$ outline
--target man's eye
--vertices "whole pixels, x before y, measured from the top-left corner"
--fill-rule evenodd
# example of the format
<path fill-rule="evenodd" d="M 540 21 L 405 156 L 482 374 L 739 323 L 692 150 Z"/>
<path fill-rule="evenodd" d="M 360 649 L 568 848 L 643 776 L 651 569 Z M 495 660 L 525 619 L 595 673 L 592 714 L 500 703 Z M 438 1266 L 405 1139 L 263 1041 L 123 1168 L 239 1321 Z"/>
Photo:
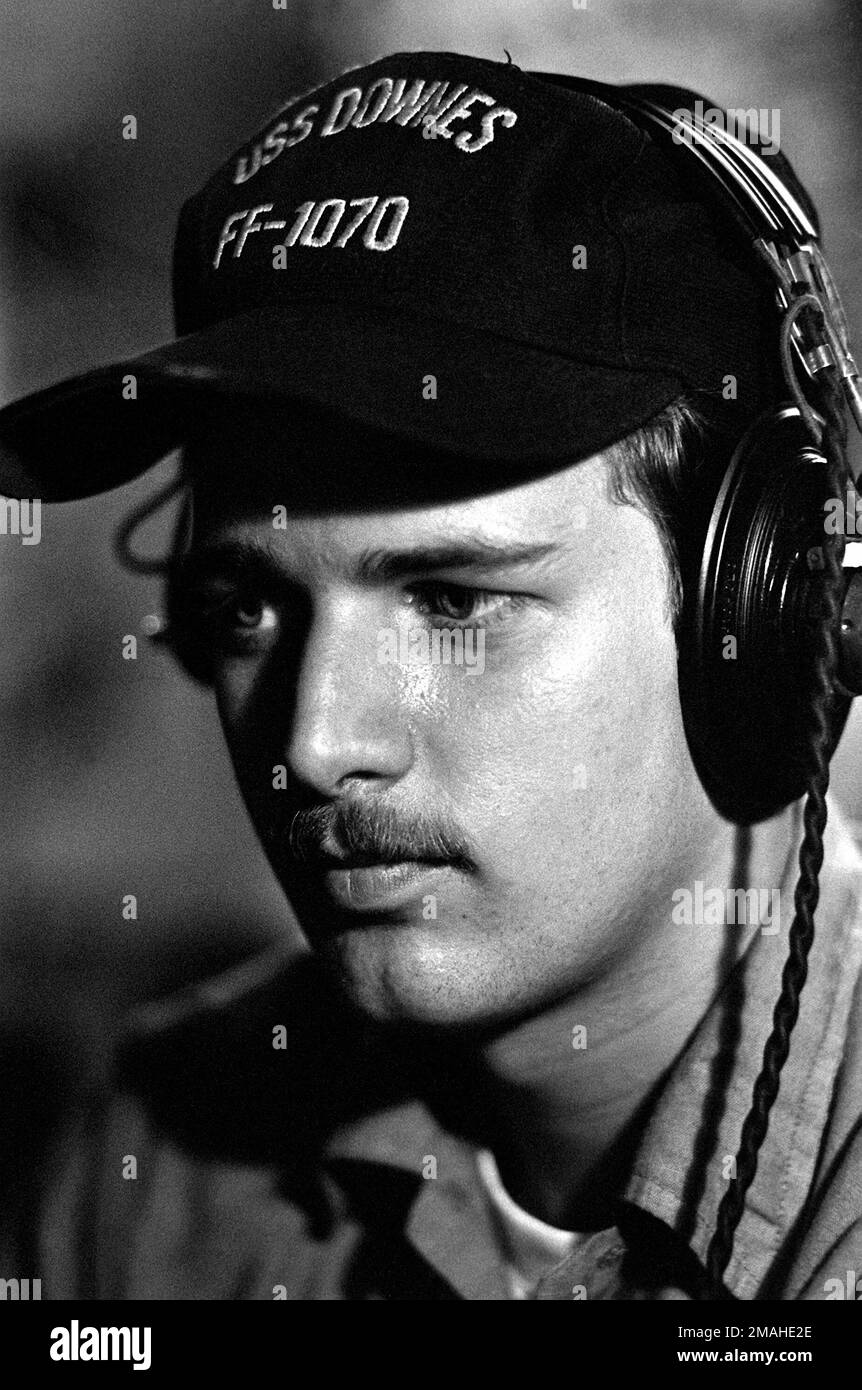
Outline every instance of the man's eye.
<path fill-rule="evenodd" d="M 193 596 L 192 612 L 210 640 L 228 647 L 232 645 L 239 649 L 265 638 L 279 626 L 277 610 L 259 594 L 252 591 L 233 590 L 222 594 L 201 592 Z"/>
<path fill-rule="evenodd" d="M 229 605 L 229 614 L 238 627 L 246 629 L 266 629 L 274 626 L 275 620 L 274 611 L 259 598 L 249 597 L 238 597 L 236 601 Z"/>
<path fill-rule="evenodd" d="M 449 624 L 482 626 L 503 616 L 505 612 L 518 605 L 519 595 L 502 593 L 450 583 L 437 582 L 415 585 L 410 594 L 410 603 L 423 615 Z"/>

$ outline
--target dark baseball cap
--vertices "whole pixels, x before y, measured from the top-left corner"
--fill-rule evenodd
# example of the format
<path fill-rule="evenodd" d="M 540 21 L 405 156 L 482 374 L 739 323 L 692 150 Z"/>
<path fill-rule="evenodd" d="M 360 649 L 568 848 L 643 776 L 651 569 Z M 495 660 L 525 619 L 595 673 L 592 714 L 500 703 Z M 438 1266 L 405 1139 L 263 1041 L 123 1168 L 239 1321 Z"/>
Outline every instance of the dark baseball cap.
<path fill-rule="evenodd" d="M 764 391 L 774 346 L 762 279 L 686 178 L 682 166 L 612 104 L 613 88 L 572 90 L 511 64 L 438 51 L 388 55 L 293 98 L 182 207 L 174 249 L 175 340 L 139 356 L 89 370 L 0 410 L 0 494 L 60 500 L 86 496 L 131 480 L 190 437 L 207 401 L 307 402 L 354 422 L 460 459 L 514 463 L 530 474 L 589 456 L 627 435 L 686 389 L 720 400 L 731 375 L 740 412 L 753 413 Z"/>

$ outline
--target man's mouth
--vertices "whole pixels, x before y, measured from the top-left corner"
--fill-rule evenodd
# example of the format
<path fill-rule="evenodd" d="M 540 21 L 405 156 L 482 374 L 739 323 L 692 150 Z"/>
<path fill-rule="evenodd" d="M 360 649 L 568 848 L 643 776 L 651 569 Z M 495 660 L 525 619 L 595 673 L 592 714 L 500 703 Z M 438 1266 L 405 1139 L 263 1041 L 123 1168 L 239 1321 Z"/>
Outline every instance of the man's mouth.
<path fill-rule="evenodd" d="M 426 921 L 437 918 L 436 895 L 455 871 L 469 875 L 476 870 L 465 838 L 451 822 L 417 813 L 410 818 L 395 815 L 390 808 L 346 804 L 298 810 L 281 832 L 275 826 L 271 841 L 286 889 L 302 921 L 305 913 L 318 920 L 328 906 L 331 915 L 361 918 L 372 913 L 405 921 L 420 912 Z"/>
<path fill-rule="evenodd" d="M 404 907 L 412 901 L 432 893 L 445 874 L 450 873 L 453 867 L 451 861 L 442 859 L 415 859 L 383 860 L 365 855 L 343 855 L 322 853 L 314 857 L 312 870 L 315 883 L 334 905 L 345 911 L 363 912 Z"/>

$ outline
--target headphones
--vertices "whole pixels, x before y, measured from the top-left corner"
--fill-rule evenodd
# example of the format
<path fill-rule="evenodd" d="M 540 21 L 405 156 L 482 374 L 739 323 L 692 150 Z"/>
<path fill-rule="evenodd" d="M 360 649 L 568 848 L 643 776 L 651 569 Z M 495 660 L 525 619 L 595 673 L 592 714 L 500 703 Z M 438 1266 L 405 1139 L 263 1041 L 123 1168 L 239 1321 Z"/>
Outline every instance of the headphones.
<path fill-rule="evenodd" d="M 845 459 L 847 409 L 862 433 L 862 393 L 840 298 L 820 248 L 816 213 L 783 156 L 777 159 L 702 116 L 702 100 L 689 90 L 657 85 L 615 87 L 566 75 L 534 72 L 529 76 L 587 94 L 619 111 L 670 154 L 682 177 L 688 177 L 772 283 L 776 305 L 776 348 L 788 397 L 757 417 L 736 446 L 719 487 L 693 522 L 692 560 L 683 565 L 683 607 L 679 637 L 679 687 L 686 733 L 698 775 L 718 812 L 741 826 L 761 822 L 806 794 L 796 911 L 789 935 L 789 956 L 731 1181 L 720 1205 L 701 1298 L 730 1299 L 723 1279 L 767 1127 L 797 1013 L 813 936 L 831 755 L 840 737 L 854 696 L 862 693 L 862 569 L 843 569 L 844 525 L 832 533 L 825 522 L 832 502 L 842 516 L 850 485 Z M 178 563 L 168 568 L 164 640 L 193 679 L 208 684 L 206 654 L 198 651 L 183 619 Z M 127 564 L 130 531 L 182 483 L 178 483 L 128 520 L 116 542 Z M 187 503 L 180 513 L 172 554 L 179 557 L 189 536 L 190 512 Z"/>
<path fill-rule="evenodd" d="M 799 878 L 782 986 L 741 1137 L 735 1172 L 719 1206 L 700 1298 L 730 1300 L 724 1279 L 789 1049 L 813 938 L 831 755 L 841 735 L 853 696 L 862 693 L 862 569 L 842 569 L 847 521 L 832 528 L 826 525 L 831 502 L 841 517 L 851 494 L 845 454 L 847 410 L 862 433 L 862 395 L 840 298 L 820 248 L 816 213 L 783 156 L 775 169 L 765 155 L 717 123 L 705 122 L 695 93 L 661 85 L 617 87 L 554 74 L 534 73 L 542 79 L 587 93 L 618 110 L 670 153 L 682 177 L 687 176 L 745 243 L 773 284 L 778 315 L 776 344 L 788 397 L 758 417 L 739 441 L 700 528 L 692 562 L 683 572 L 683 609 L 679 646 L 679 684 L 685 727 L 695 765 L 714 806 L 730 820 L 745 826 L 767 818 L 805 794 Z"/>
<path fill-rule="evenodd" d="M 820 249 L 816 214 L 783 156 L 781 178 L 764 155 L 719 124 L 707 123 L 699 116 L 695 92 L 658 85 L 620 87 L 554 74 L 534 73 L 538 77 L 590 95 L 618 109 L 660 145 L 743 242 L 775 287 L 776 343 L 789 399 L 770 408 L 753 422 L 735 448 L 709 513 L 691 520 L 698 539 L 683 570 L 683 610 L 679 640 L 679 684 L 684 723 L 700 779 L 717 810 L 741 826 L 767 819 L 803 795 L 807 787 L 811 649 L 820 629 L 825 526 L 832 491 L 824 449 L 824 419 L 809 399 L 840 390 L 862 432 L 862 397 L 840 298 Z M 827 710 L 832 748 L 837 745 L 854 695 L 862 693 L 862 638 L 857 611 L 862 601 L 862 569 L 842 573 L 839 667 Z"/>

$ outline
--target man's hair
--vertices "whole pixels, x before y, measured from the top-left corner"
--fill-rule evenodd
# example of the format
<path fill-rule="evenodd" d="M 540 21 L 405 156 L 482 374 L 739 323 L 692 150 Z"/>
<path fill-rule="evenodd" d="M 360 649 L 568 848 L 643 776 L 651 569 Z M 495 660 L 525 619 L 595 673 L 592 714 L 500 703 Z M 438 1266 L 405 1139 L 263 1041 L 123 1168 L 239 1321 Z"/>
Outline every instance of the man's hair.
<path fill-rule="evenodd" d="M 727 466 L 740 431 L 730 429 L 711 406 L 694 396 L 682 395 L 609 450 L 609 490 L 612 501 L 635 506 L 651 518 L 658 529 L 668 568 L 669 616 L 678 637 L 683 608 L 684 579 L 698 555 L 707 509 Z"/>

